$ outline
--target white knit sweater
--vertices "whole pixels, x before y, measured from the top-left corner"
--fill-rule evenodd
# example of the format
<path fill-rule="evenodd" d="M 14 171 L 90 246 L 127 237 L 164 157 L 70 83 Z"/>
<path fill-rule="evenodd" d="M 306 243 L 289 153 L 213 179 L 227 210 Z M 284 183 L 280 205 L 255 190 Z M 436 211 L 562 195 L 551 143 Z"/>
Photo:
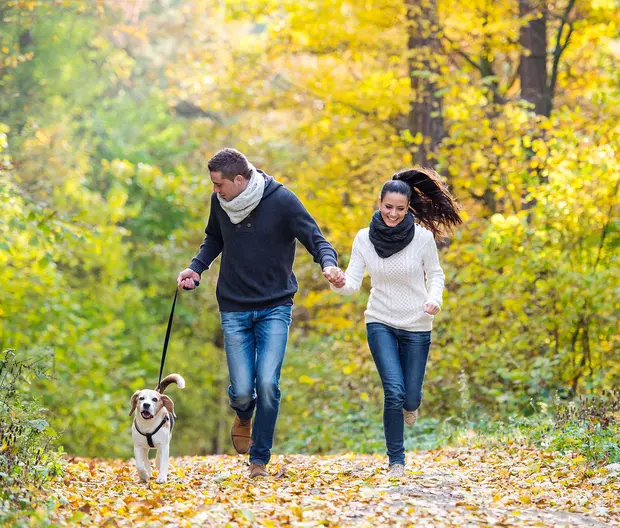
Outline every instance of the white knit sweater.
<path fill-rule="evenodd" d="M 379 257 L 369 238 L 369 228 L 361 229 L 354 239 L 350 262 L 345 274 L 347 282 L 343 288 L 331 287 L 336 292 L 346 295 L 359 291 L 366 270 L 368 270 L 372 284 L 370 296 L 365 313 L 366 323 L 379 322 L 395 328 L 411 331 L 427 331 L 432 329 L 433 316 L 425 313 L 423 307 L 426 302 L 432 301 L 441 306 L 444 283 L 444 274 L 440 264 L 433 233 L 416 223 L 414 237 L 411 243 L 401 251 L 387 258 Z"/>

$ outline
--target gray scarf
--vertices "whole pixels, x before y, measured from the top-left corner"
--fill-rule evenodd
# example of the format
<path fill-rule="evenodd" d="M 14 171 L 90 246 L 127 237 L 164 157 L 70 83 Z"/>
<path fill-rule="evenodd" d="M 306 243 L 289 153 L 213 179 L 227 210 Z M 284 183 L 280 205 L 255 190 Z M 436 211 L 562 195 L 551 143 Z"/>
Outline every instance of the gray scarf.
<path fill-rule="evenodd" d="M 264 194 L 265 183 L 265 179 L 262 174 L 258 172 L 254 166 L 250 165 L 251 174 L 249 183 L 244 191 L 231 201 L 225 201 L 218 195 L 217 197 L 222 208 L 227 214 L 233 224 L 238 224 L 246 218 L 258 205 Z"/>

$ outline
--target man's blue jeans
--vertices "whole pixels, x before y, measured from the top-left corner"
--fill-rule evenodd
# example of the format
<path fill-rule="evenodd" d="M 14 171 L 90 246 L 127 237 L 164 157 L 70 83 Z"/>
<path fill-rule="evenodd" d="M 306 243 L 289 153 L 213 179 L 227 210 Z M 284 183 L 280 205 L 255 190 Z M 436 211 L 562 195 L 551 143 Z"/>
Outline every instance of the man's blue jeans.
<path fill-rule="evenodd" d="M 272 308 L 248 312 L 221 312 L 221 320 L 230 379 L 230 385 L 228 390 L 231 406 L 242 420 L 251 419 L 256 409 L 252 432 L 252 446 L 250 450 L 250 462 L 266 464 L 269 462 L 280 402 L 279 379 L 287 342 L 292 310 L 292 306 L 279 306 Z"/>
<path fill-rule="evenodd" d="M 421 403 L 423 384 L 428 355 L 431 343 L 431 331 L 413 332 L 397 329 L 381 323 L 367 323 L 367 334 L 369 346 L 383 385 L 384 393 L 384 427 L 389 464 L 405 464 L 404 435 L 404 421 L 403 410 L 412 411 L 418 409 Z"/>

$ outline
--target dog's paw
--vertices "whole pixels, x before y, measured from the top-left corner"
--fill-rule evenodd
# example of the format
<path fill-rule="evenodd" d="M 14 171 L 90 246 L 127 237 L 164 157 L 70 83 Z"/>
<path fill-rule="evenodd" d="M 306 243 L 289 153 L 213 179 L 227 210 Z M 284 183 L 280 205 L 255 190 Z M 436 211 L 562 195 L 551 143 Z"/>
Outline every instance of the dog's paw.
<path fill-rule="evenodd" d="M 160 484 L 168 482 L 167 481 L 167 475 L 157 476 L 156 482 Z"/>
<path fill-rule="evenodd" d="M 142 482 L 146 482 L 149 480 L 150 476 L 147 472 L 146 470 L 138 470 L 138 474 L 140 479 Z"/>

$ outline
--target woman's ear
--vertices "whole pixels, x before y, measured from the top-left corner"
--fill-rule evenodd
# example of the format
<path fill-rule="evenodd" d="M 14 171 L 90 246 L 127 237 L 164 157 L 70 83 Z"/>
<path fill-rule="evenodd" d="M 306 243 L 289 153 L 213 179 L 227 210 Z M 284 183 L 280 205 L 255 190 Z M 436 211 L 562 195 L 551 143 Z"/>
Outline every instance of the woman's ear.
<path fill-rule="evenodd" d="M 132 396 L 130 400 L 130 409 L 129 416 L 132 416 L 134 413 L 137 405 L 138 397 L 141 391 L 137 390 Z"/>
<path fill-rule="evenodd" d="M 174 411 L 174 404 L 172 400 L 167 396 L 166 395 L 162 395 L 161 397 L 163 405 L 167 410 L 170 413 L 176 418 L 176 415 Z"/>

